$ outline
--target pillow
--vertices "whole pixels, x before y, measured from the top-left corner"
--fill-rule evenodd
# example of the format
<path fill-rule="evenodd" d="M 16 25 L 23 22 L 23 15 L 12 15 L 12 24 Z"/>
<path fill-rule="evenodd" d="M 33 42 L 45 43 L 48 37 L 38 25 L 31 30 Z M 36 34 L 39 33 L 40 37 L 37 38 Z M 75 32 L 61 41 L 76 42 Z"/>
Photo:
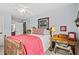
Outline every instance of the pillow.
<path fill-rule="evenodd" d="M 43 29 L 33 29 L 33 34 L 35 34 L 42 35 L 44 31 Z"/>

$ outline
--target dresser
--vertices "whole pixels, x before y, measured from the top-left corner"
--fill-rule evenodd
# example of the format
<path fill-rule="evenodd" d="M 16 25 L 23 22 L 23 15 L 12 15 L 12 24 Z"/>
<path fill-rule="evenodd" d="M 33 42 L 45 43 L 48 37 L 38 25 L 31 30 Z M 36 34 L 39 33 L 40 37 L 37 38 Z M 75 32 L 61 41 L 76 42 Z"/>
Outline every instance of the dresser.
<path fill-rule="evenodd" d="M 71 46 L 74 54 L 76 54 L 76 53 L 77 49 L 76 51 L 77 47 L 76 49 L 77 43 L 77 41 L 75 40 L 70 40 L 68 36 L 69 35 L 63 34 L 55 34 L 57 35 L 53 35 L 52 40 L 53 42 L 57 42 L 67 44 Z"/>

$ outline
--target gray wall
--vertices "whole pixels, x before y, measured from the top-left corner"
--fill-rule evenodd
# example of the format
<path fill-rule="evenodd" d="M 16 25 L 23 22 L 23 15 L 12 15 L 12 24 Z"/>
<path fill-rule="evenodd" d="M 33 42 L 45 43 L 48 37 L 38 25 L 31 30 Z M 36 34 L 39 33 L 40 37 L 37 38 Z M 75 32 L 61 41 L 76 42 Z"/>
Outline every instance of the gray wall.
<path fill-rule="evenodd" d="M 2 32 L 2 34 L 0 34 L 0 46 L 4 46 L 4 35 L 9 36 L 11 35 L 11 18 L 10 14 L 0 14 L 0 32 Z"/>
<path fill-rule="evenodd" d="M 3 24 L 3 26 L 1 27 L 0 28 L 2 28 L 3 36 L 4 35 L 10 36 L 11 34 L 11 15 L 6 13 L 0 13 L 0 18 L 3 18 L 0 20 L 3 20 L 3 22 L 0 22 L 0 24 Z"/>
<path fill-rule="evenodd" d="M 7 15 L 4 16 L 4 35 L 10 36 L 11 34 L 11 16 L 7 14 Z"/>

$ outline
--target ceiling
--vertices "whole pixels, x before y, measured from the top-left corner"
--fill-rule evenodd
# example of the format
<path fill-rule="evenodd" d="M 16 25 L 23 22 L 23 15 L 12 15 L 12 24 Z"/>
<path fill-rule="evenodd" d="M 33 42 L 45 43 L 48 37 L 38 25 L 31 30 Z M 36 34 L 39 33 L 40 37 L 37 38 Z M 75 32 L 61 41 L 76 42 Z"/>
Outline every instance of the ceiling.
<path fill-rule="evenodd" d="M 67 6 L 65 5 L 69 5 L 71 4 L 62 3 L 64 4 L 58 3 L 0 3 L 0 13 L 6 13 L 11 14 L 11 15 L 13 18 L 26 19 L 30 17 L 31 17 L 45 13 L 51 10 L 56 9 L 60 7 Z M 22 8 L 20 7 L 26 7 L 26 12 L 24 13 L 19 12 L 18 9 Z"/>

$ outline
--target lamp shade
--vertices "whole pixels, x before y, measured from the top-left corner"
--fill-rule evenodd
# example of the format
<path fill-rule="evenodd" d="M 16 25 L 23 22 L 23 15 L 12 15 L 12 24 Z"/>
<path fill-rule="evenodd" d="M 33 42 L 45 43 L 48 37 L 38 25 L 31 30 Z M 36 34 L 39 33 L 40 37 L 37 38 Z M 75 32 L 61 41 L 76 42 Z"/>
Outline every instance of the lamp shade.
<path fill-rule="evenodd" d="M 56 27 L 54 26 L 52 26 L 51 29 L 52 32 L 55 32 L 56 31 Z"/>

